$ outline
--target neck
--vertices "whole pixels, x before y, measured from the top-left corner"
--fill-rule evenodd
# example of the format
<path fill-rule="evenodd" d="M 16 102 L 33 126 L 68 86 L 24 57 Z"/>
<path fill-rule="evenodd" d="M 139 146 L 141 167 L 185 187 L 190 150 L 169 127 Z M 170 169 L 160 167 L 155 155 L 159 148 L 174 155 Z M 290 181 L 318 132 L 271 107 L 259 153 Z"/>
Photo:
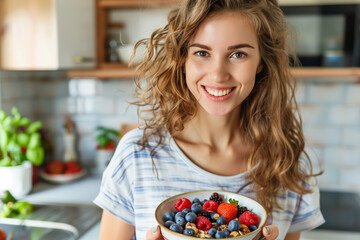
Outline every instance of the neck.
<path fill-rule="evenodd" d="M 185 129 L 188 134 L 187 136 L 192 138 L 195 142 L 201 142 L 210 146 L 216 149 L 225 149 L 230 145 L 236 142 L 240 139 L 239 120 L 240 108 L 237 109 L 230 113 L 225 116 L 217 116 L 211 115 L 206 112 L 199 106 L 199 110 L 196 116 L 189 123 L 185 125 Z"/>

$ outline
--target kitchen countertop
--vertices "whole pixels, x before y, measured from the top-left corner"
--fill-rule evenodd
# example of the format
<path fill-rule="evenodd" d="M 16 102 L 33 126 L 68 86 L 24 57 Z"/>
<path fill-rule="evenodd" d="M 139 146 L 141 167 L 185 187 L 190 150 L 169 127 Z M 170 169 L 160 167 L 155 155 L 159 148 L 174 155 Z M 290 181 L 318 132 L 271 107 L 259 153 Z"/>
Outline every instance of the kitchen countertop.
<path fill-rule="evenodd" d="M 58 184 L 48 183 L 42 180 L 33 186 L 33 188 L 29 195 L 28 195 L 22 199 L 33 203 L 53 204 L 54 203 L 79 204 L 94 205 L 94 203 L 92 202 L 97 195 L 99 191 L 101 183 L 101 176 L 89 174 L 83 178 L 76 181 L 63 184 Z M 80 240 L 93 240 L 98 239 L 99 232 L 100 228 L 100 222 L 94 226 L 87 232 L 78 239 Z"/>

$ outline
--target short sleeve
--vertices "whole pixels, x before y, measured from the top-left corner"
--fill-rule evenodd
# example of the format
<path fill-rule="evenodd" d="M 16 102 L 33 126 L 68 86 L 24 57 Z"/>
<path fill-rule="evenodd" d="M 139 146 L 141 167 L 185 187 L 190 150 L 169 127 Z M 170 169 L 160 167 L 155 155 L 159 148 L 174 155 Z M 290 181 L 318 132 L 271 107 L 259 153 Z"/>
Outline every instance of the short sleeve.
<path fill-rule="evenodd" d="M 133 175 L 134 161 L 133 160 L 134 150 L 134 143 L 131 142 L 131 134 L 126 134 L 121 140 L 109 164 L 103 174 L 102 181 L 99 193 L 93 202 L 100 207 L 115 216 L 132 225 L 135 225 L 135 221 L 134 212 L 132 190 L 134 173 Z"/>
<path fill-rule="evenodd" d="M 325 221 L 320 210 L 320 198 L 319 189 L 317 185 L 316 179 L 313 177 L 309 179 L 307 184 L 307 188 L 311 189 L 312 193 L 301 195 L 298 202 L 297 210 L 292 220 L 291 225 L 288 232 L 295 232 L 306 231 L 311 230 L 319 226 L 325 222 Z"/>

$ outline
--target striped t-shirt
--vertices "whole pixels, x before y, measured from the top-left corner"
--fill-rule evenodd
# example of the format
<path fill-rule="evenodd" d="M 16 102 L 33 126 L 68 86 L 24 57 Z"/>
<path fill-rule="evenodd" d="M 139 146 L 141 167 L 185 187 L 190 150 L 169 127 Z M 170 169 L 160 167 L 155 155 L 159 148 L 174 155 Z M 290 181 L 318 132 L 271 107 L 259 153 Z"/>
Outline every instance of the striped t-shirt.
<path fill-rule="evenodd" d="M 136 129 L 127 133 L 121 140 L 110 163 L 104 172 L 100 192 L 93 202 L 110 213 L 135 227 L 136 239 L 140 240 L 145 239 L 146 232 L 157 224 L 155 218 L 155 209 L 165 199 L 181 193 L 200 190 L 209 190 L 213 191 L 220 190 L 235 192 L 247 184 L 244 173 L 232 176 L 222 176 L 207 172 L 196 165 L 183 153 L 168 133 L 165 137 L 163 143 L 157 150 L 153 160 L 156 167 L 157 176 L 154 172 L 153 163 L 150 155 L 152 146 L 157 143 L 154 138 L 149 141 L 150 148 L 143 149 L 137 144 L 144 130 Z M 278 239 L 283 239 L 288 232 L 294 232 L 310 230 L 322 224 L 324 220 L 319 207 L 319 191 L 317 185 L 313 184 L 313 193 L 302 196 L 290 191 L 279 193 L 277 199 L 282 209 L 274 209 L 268 223 L 278 227 L 280 233 Z M 239 193 L 255 199 L 255 195 L 251 190 L 251 183 L 242 189 Z"/>

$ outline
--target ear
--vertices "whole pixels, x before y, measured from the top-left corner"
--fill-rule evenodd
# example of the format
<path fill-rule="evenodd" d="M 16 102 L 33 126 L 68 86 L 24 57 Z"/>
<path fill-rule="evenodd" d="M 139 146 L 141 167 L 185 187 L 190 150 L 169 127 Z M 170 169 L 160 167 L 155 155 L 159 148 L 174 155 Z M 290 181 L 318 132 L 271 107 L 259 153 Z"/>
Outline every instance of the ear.
<path fill-rule="evenodd" d="M 261 72 L 263 68 L 262 64 L 260 64 L 257 69 L 256 74 L 257 74 Z"/>

